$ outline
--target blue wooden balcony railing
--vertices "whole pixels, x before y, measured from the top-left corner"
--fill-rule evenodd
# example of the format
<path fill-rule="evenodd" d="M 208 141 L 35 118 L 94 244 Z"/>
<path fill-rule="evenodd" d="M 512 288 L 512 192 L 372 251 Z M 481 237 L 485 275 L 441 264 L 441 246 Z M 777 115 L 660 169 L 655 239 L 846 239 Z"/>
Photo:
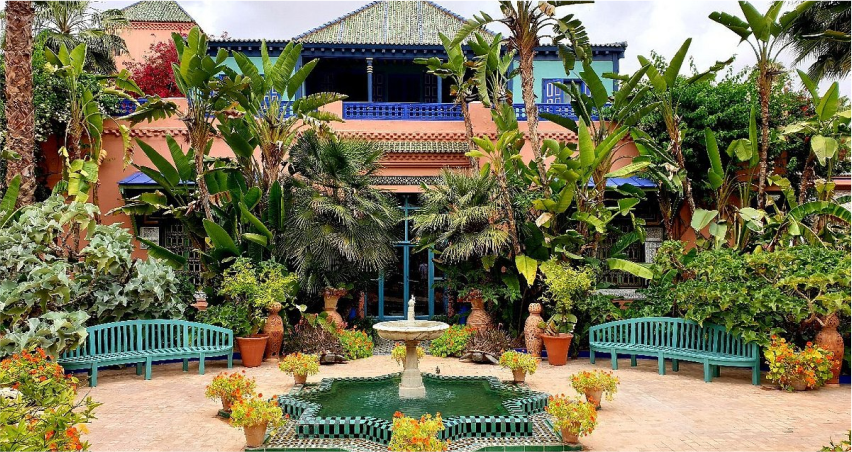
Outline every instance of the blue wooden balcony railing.
<path fill-rule="evenodd" d="M 548 103 L 544 104 L 537 104 L 540 113 L 550 113 L 576 120 L 578 119 L 571 105 L 572 104 L 565 103 L 553 104 Z M 513 106 L 516 114 L 517 120 L 522 121 L 526 121 L 527 117 L 524 104 L 514 104 Z M 545 120 L 540 117 L 541 122 Z"/>
<path fill-rule="evenodd" d="M 462 111 L 458 105 L 451 103 L 400 103 L 378 102 L 343 102 L 343 120 L 404 120 L 427 121 L 463 121 Z"/>

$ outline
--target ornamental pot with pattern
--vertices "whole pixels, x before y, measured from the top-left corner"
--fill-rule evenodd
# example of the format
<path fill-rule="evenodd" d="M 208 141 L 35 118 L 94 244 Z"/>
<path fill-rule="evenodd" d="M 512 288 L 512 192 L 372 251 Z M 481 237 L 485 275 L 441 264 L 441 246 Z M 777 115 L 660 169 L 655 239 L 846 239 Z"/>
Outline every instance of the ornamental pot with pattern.
<path fill-rule="evenodd" d="M 603 393 L 603 389 L 592 389 L 585 391 L 585 397 L 588 402 L 594 404 L 596 409 L 599 410 L 601 409 L 601 404 Z"/>
<path fill-rule="evenodd" d="M 569 349 L 574 335 L 570 333 L 560 333 L 557 335 L 551 335 L 543 334 L 541 335 L 547 354 L 548 363 L 553 366 L 561 366 L 566 364 Z"/>
<path fill-rule="evenodd" d="M 530 303 L 528 308 L 530 315 L 525 321 L 524 334 L 525 343 L 528 353 L 535 357 L 540 357 L 542 348 L 542 340 L 540 336 L 543 332 L 543 328 L 538 327 L 543 320 L 540 314 L 542 311 L 542 307 L 540 303 Z"/>
<path fill-rule="evenodd" d="M 561 427 L 561 434 L 563 443 L 568 444 L 579 444 L 579 434 L 572 432 L 570 428 L 566 427 Z"/>
<path fill-rule="evenodd" d="M 513 372 L 512 370 L 513 374 L 514 383 L 523 383 L 525 382 L 525 378 L 526 372 L 524 369 L 514 369 Z"/>
<path fill-rule="evenodd" d="M 836 314 L 832 314 L 823 319 L 823 326 L 816 336 L 814 341 L 816 346 L 824 350 L 832 352 L 834 358 L 834 362 L 832 368 L 833 377 L 825 382 L 828 385 L 835 385 L 839 384 L 839 380 L 845 347 L 841 334 L 836 331 L 839 324 L 839 320 Z"/>
<path fill-rule="evenodd" d="M 303 385 L 305 384 L 307 379 L 307 375 L 301 375 L 295 374 L 294 377 L 295 385 Z"/>
<path fill-rule="evenodd" d="M 491 324 L 491 318 L 484 308 L 485 303 L 481 296 L 481 293 L 477 290 L 472 290 L 468 296 L 466 301 L 471 302 L 471 312 L 468 317 L 467 321 L 467 325 L 477 331 L 490 328 Z"/>
<path fill-rule="evenodd" d="M 236 340 L 240 354 L 242 363 L 244 367 L 259 367 L 262 363 L 267 344 L 269 337 L 267 334 L 256 334 L 249 337 L 237 337 Z"/>
<path fill-rule="evenodd" d="M 263 423 L 263 424 L 252 426 L 243 426 L 247 447 L 260 447 L 264 442 L 265 437 L 268 423 Z"/>
<path fill-rule="evenodd" d="M 327 318 L 331 321 L 339 328 L 345 328 L 345 323 L 341 315 L 337 311 L 337 306 L 340 295 L 334 295 L 324 294 L 324 310 L 327 314 Z"/>
<path fill-rule="evenodd" d="M 265 355 L 265 360 L 278 360 L 282 345 L 284 332 L 283 321 L 281 317 L 278 313 L 283 307 L 281 303 L 277 302 L 273 302 L 268 307 L 269 314 L 262 331 L 270 336 L 266 344 Z"/>

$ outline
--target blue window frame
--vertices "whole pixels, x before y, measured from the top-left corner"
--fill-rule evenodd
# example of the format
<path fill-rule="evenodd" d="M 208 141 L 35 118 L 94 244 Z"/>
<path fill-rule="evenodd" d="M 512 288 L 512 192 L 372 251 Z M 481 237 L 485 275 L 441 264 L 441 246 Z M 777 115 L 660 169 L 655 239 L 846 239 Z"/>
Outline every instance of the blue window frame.
<path fill-rule="evenodd" d="M 542 103 L 549 104 L 562 104 L 569 103 L 566 93 L 557 87 L 554 83 L 562 83 L 569 86 L 573 83 L 578 85 L 581 91 L 588 94 L 587 88 L 584 82 L 581 79 L 553 78 L 542 79 Z"/>

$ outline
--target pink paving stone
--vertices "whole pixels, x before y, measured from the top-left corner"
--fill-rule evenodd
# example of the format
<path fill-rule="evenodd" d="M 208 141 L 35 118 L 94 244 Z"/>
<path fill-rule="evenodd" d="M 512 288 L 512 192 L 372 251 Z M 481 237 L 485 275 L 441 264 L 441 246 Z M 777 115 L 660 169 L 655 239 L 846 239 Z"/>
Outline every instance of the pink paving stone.
<path fill-rule="evenodd" d="M 849 386 L 829 387 L 803 393 L 788 393 L 750 385 L 750 370 L 723 368 L 721 377 L 708 384 L 703 381 L 702 366 L 683 362 L 680 372 L 657 375 L 657 361 L 641 360 L 636 368 L 631 368 L 628 360 L 622 360 L 616 374 L 622 382 L 613 402 L 604 401 L 597 430 L 581 441 L 589 450 L 817 450 L 831 439 L 841 440 L 850 426 L 852 395 Z M 97 388 L 82 388 L 81 395 L 89 394 L 102 405 L 96 411 L 97 418 L 89 427 L 90 434 L 86 436 L 94 451 L 123 450 L 159 451 L 190 450 L 241 451 L 244 446 L 243 434 L 215 416 L 221 404 L 203 397 L 205 386 L 220 372 L 227 370 L 224 362 L 208 362 L 206 375 L 197 375 L 197 365 L 191 365 L 189 373 L 182 373 L 180 363 L 154 366 L 152 380 L 146 381 L 131 369 L 101 371 Z M 569 361 L 567 366 L 555 367 L 543 363 L 535 374 L 526 378 L 531 389 L 545 392 L 575 394 L 568 379 L 573 372 L 595 369 L 609 370 L 609 360 L 601 360 L 595 366 L 582 359 Z M 387 356 L 375 356 L 343 365 L 321 367 L 320 375 L 310 377 L 308 382 L 317 382 L 324 377 L 345 376 L 375 376 L 402 370 Z M 428 356 L 421 362 L 421 368 L 430 372 L 439 366 L 443 375 L 490 375 L 509 380 L 511 373 L 496 366 L 471 364 Z M 258 391 L 268 397 L 289 392 L 294 380 L 279 371 L 275 363 L 265 363 L 259 368 L 245 369 L 247 374 L 257 379 Z"/>

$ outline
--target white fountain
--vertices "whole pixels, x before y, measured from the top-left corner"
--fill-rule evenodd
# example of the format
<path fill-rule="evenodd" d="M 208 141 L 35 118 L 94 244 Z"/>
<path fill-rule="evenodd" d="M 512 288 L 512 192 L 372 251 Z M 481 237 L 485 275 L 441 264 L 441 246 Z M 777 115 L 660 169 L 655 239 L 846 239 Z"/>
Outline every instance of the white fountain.
<path fill-rule="evenodd" d="M 404 341 L 406 348 L 406 355 L 402 377 L 399 389 L 399 396 L 404 399 L 425 398 L 426 393 L 419 367 L 419 360 L 417 354 L 417 347 L 421 341 L 434 339 L 440 336 L 450 325 L 442 322 L 415 319 L 415 298 L 413 295 L 408 303 L 407 320 L 382 322 L 373 326 L 381 338 L 396 341 Z"/>

